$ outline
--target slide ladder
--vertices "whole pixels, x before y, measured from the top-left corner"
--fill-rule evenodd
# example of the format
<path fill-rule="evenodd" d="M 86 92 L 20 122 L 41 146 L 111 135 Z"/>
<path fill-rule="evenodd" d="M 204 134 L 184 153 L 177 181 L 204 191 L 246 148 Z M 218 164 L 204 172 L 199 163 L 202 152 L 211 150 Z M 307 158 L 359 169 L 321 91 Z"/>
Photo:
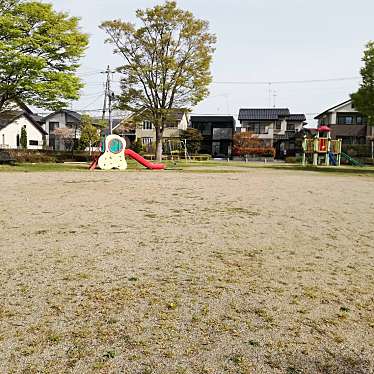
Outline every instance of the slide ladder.
<path fill-rule="evenodd" d="M 342 151 L 341 156 L 345 159 L 350 163 L 355 166 L 358 166 L 363 167 L 364 165 L 358 161 L 354 159 L 347 154 L 343 152 Z"/>
<path fill-rule="evenodd" d="M 337 165 L 337 161 L 334 154 L 331 152 L 329 152 L 329 156 L 330 162 L 333 166 L 336 166 Z"/>

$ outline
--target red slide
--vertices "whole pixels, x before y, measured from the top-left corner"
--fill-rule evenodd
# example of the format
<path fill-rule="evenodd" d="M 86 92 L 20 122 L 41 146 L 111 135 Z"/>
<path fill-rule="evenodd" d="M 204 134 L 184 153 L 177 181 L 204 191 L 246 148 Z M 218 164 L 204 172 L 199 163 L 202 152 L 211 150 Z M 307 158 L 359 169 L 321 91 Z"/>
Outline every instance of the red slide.
<path fill-rule="evenodd" d="M 129 149 L 126 149 L 125 151 L 125 155 L 130 157 L 138 162 L 144 166 L 149 169 L 156 170 L 163 170 L 165 169 L 165 165 L 163 164 L 155 164 L 143 158 L 142 156 L 135 152 Z"/>

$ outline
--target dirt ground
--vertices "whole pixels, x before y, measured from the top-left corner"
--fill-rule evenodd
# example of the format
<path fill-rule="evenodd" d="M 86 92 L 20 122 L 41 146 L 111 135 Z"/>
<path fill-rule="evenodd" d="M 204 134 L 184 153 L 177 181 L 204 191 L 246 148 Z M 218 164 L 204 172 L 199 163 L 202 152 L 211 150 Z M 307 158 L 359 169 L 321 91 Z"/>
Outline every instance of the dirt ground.
<path fill-rule="evenodd" d="M 0 373 L 160 373 L 164 374 L 221 373 L 347 373 L 374 373 L 374 178 L 295 171 L 253 169 L 237 173 L 179 172 L 130 172 L 0 173 Z"/>

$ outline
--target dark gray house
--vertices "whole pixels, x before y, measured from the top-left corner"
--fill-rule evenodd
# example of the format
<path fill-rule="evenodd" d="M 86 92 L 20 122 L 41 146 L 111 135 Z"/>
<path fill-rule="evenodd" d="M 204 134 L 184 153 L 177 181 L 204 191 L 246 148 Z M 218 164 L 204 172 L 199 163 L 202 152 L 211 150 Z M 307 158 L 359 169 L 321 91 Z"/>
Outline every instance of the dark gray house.
<path fill-rule="evenodd" d="M 235 130 L 235 119 L 231 116 L 191 116 L 190 121 L 190 126 L 201 131 L 203 138 L 201 152 L 206 153 L 218 158 L 224 158 L 231 157 L 232 151 L 233 137 Z"/>

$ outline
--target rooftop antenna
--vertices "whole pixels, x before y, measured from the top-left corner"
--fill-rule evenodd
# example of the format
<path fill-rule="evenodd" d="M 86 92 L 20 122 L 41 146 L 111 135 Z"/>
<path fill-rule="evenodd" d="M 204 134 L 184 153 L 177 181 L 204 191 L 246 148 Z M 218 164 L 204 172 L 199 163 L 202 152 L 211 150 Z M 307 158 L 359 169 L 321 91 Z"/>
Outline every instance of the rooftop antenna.
<path fill-rule="evenodd" d="M 272 96 L 272 84 L 270 81 L 268 84 L 269 101 L 269 108 L 271 108 Z"/>
<path fill-rule="evenodd" d="M 276 90 L 273 90 L 273 105 L 274 103 L 273 108 L 276 108 L 276 104 L 277 92 Z"/>

